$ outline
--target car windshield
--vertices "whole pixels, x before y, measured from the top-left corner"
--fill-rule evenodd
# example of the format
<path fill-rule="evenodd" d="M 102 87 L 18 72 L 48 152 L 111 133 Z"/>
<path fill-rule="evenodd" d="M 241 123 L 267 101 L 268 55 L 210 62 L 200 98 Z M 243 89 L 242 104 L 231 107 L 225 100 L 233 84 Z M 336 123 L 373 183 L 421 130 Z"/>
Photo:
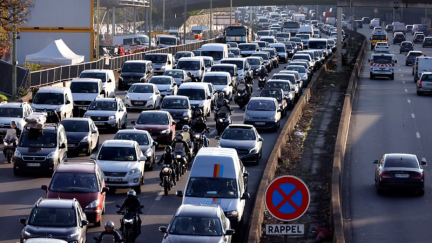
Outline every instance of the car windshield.
<path fill-rule="evenodd" d="M 262 59 L 264 60 L 269 60 L 269 55 L 264 53 L 256 53 L 252 54 L 252 56 L 256 56 L 264 58 Z"/>
<path fill-rule="evenodd" d="M 117 109 L 117 103 L 113 101 L 100 101 L 96 100 L 92 102 L 89 107 L 89 110 L 101 110 L 112 111 L 116 111 Z"/>
<path fill-rule="evenodd" d="M 181 59 L 178 63 L 176 68 L 180 69 L 189 70 L 199 70 L 200 68 L 200 62 L 198 61 L 181 61 Z"/>
<path fill-rule="evenodd" d="M 290 44 L 285 44 L 285 48 L 288 50 L 292 50 L 293 48 L 294 47 Z"/>
<path fill-rule="evenodd" d="M 179 59 L 183 57 L 191 57 L 192 55 L 191 53 L 187 52 L 177 52 L 175 56 L 175 59 Z"/>
<path fill-rule="evenodd" d="M 233 67 L 223 66 L 212 66 L 211 70 L 212 72 L 217 71 L 226 72 L 230 73 L 231 77 L 234 75 L 234 69 Z"/>
<path fill-rule="evenodd" d="M 280 46 L 275 46 L 277 47 L 273 47 L 275 48 L 277 52 L 285 52 L 286 51 L 284 47 Z"/>
<path fill-rule="evenodd" d="M 165 71 L 163 75 L 170 76 L 174 78 L 179 78 L 183 79 L 184 78 L 184 74 L 183 71 Z"/>
<path fill-rule="evenodd" d="M 204 63 L 206 68 L 210 68 L 212 65 L 212 61 L 209 59 L 204 59 Z"/>
<path fill-rule="evenodd" d="M 311 59 L 309 55 L 294 55 L 292 58 L 292 60 L 300 60 L 298 59 L 302 60 L 306 60 L 310 61 Z"/>
<path fill-rule="evenodd" d="M 214 85 L 227 85 L 228 83 L 227 77 L 225 76 L 205 76 L 203 82 L 210 83 L 212 83 Z"/>
<path fill-rule="evenodd" d="M 329 45 L 334 45 L 335 43 L 335 41 L 331 39 L 328 39 L 327 41 Z"/>
<path fill-rule="evenodd" d="M 181 95 L 186 96 L 190 99 L 188 100 L 203 100 L 206 98 L 205 94 L 205 90 L 203 89 L 179 89 L 177 95 Z"/>
<path fill-rule="evenodd" d="M 432 81 L 432 74 L 423 74 L 421 77 L 421 81 Z"/>
<path fill-rule="evenodd" d="M 32 103 L 35 104 L 57 105 L 63 105 L 64 103 L 64 97 L 63 93 L 47 93 L 37 92 L 35 96 Z"/>
<path fill-rule="evenodd" d="M 256 34 L 259 36 L 267 36 L 271 33 L 268 31 L 264 30 L 260 30 L 259 32 L 258 30 Z"/>
<path fill-rule="evenodd" d="M 242 51 L 255 51 L 257 49 L 257 45 L 253 44 L 240 44 L 238 48 Z"/>
<path fill-rule="evenodd" d="M 97 158 L 98 160 L 111 161 L 124 161 L 128 162 L 131 161 L 136 161 L 137 160 L 135 148 L 133 147 L 118 147 L 102 146 L 99 153 Z"/>
<path fill-rule="evenodd" d="M 281 101 L 283 94 L 282 95 L 281 91 L 273 90 L 263 90 L 260 95 L 260 97 L 269 97 L 276 98 L 278 101 L 279 102 Z"/>
<path fill-rule="evenodd" d="M 273 38 L 262 38 L 259 40 L 264 41 L 270 43 L 274 43 L 275 42 Z"/>
<path fill-rule="evenodd" d="M 106 74 L 104 73 L 98 73 L 86 72 L 82 72 L 79 77 L 80 78 L 89 78 L 100 79 L 103 81 L 101 82 L 106 82 Z"/>
<path fill-rule="evenodd" d="M 162 77 L 152 77 L 149 81 L 149 83 L 157 84 L 166 85 L 170 85 L 172 83 L 170 78 Z"/>
<path fill-rule="evenodd" d="M 153 87 L 152 85 L 148 85 L 134 84 L 129 88 L 128 93 L 152 93 L 154 92 Z"/>
<path fill-rule="evenodd" d="M 260 65 L 260 60 L 255 58 L 247 58 L 247 62 L 251 65 Z"/>
<path fill-rule="evenodd" d="M 61 228 L 70 227 L 76 227 L 77 225 L 76 221 L 76 217 L 74 208 L 53 208 L 39 207 L 35 207 L 32 211 L 29 218 L 28 223 L 29 225 L 43 227 L 63 227 Z"/>
<path fill-rule="evenodd" d="M 266 47 L 266 43 L 268 42 L 261 41 L 259 42 L 254 42 L 257 43 L 259 47 Z"/>
<path fill-rule="evenodd" d="M 212 204 L 212 198 L 238 198 L 238 192 L 236 180 L 231 178 L 219 178 L 213 177 L 209 178 L 203 177 L 191 177 L 187 185 L 186 192 L 185 196 L 192 197 L 209 198 L 209 204 Z"/>
<path fill-rule="evenodd" d="M 403 158 L 399 158 L 393 157 L 395 158 L 386 158 L 385 160 L 384 167 L 388 168 L 391 167 L 397 167 L 414 168 L 419 168 L 418 162 L 414 159 L 408 158 L 401 159 Z"/>
<path fill-rule="evenodd" d="M 89 125 L 88 121 L 84 120 L 85 121 L 73 120 L 64 120 L 60 123 L 64 126 L 66 132 L 89 132 Z"/>
<path fill-rule="evenodd" d="M 373 59 L 373 63 L 382 64 L 387 64 L 392 63 L 392 56 L 374 56 Z"/>
<path fill-rule="evenodd" d="M 122 72 L 131 72 L 144 73 L 145 71 L 145 64 L 143 63 L 124 63 L 123 67 L 122 68 Z"/>
<path fill-rule="evenodd" d="M 303 40 L 307 40 L 311 37 L 307 34 L 300 34 L 296 35 L 296 36 Z"/>
<path fill-rule="evenodd" d="M 295 76 L 293 75 L 275 75 L 271 78 L 277 80 L 288 80 L 292 83 L 296 82 L 295 81 Z"/>
<path fill-rule="evenodd" d="M 251 129 L 226 129 L 223 134 L 221 139 L 238 140 L 255 140 L 256 138 L 254 131 Z"/>
<path fill-rule="evenodd" d="M 23 116 L 23 109 L 21 108 L 13 108 L 7 107 L 9 108 L 0 108 L 0 117 L 5 117 L 18 118 L 22 118 Z"/>
<path fill-rule="evenodd" d="M 187 235 L 210 236 L 222 236 L 223 234 L 219 218 L 211 218 L 196 216 L 185 216 L 187 217 L 180 216 L 176 216 L 170 226 L 169 230 L 169 234 L 176 235 Z"/>
<path fill-rule="evenodd" d="M 94 193 L 99 191 L 98 184 L 95 174 L 89 173 L 65 173 L 59 172 L 55 173 L 50 185 L 49 190 L 53 192 L 73 192 L 90 193 Z"/>
<path fill-rule="evenodd" d="M 410 43 L 402 43 L 402 46 L 406 47 L 410 47 L 413 45 Z"/>
<path fill-rule="evenodd" d="M 234 54 L 237 55 L 239 55 L 240 54 L 238 49 L 230 49 L 229 51 Z"/>
<path fill-rule="evenodd" d="M 187 109 L 189 108 L 188 103 L 186 99 L 167 99 L 165 98 L 162 102 L 161 108 L 166 109 Z"/>
<path fill-rule="evenodd" d="M 116 140 L 128 140 L 135 141 L 140 145 L 149 145 L 149 139 L 146 133 L 127 133 L 123 132 L 121 133 L 117 133 L 114 138 Z"/>
<path fill-rule="evenodd" d="M 24 130 L 23 134 L 20 137 L 19 142 L 19 146 L 22 147 L 26 147 L 39 148 L 37 149 L 44 148 L 55 148 L 57 144 L 57 138 L 56 134 L 52 131 L 45 131 L 42 133 L 37 132 L 39 131 L 28 130 Z"/>
<path fill-rule="evenodd" d="M 166 63 L 167 59 L 167 55 L 157 55 L 147 54 L 149 55 L 145 55 L 144 60 L 148 60 L 152 62 L 153 63 Z"/>
<path fill-rule="evenodd" d="M 265 84 L 265 88 L 276 88 L 280 89 L 280 88 L 284 91 L 290 91 L 290 86 L 289 82 L 282 82 L 278 81 L 280 82 L 274 81 L 276 82 L 268 82 Z"/>
<path fill-rule="evenodd" d="M 223 53 L 225 52 L 221 51 L 212 51 L 204 50 L 206 51 L 201 51 L 202 56 L 206 56 L 213 57 L 213 60 L 221 60 L 223 57 Z"/>
<path fill-rule="evenodd" d="M 372 35 L 372 39 L 375 40 L 386 40 L 387 36 L 385 35 Z"/>
<path fill-rule="evenodd" d="M 171 45 L 176 45 L 177 38 L 176 40 L 176 38 L 168 37 L 161 37 L 159 38 L 159 42 L 160 44 Z"/>
<path fill-rule="evenodd" d="M 291 37 L 290 40 L 299 43 L 297 42 L 301 42 L 301 38 L 297 37 Z"/>
<path fill-rule="evenodd" d="M 226 31 L 226 36 L 245 36 L 247 31 L 246 27 L 242 26 L 230 26 L 228 27 L 227 27 L 225 31 Z"/>
<path fill-rule="evenodd" d="M 304 73 L 306 72 L 304 67 L 298 66 L 287 66 L 286 70 L 290 70 L 299 72 L 300 73 Z"/>
<path fill-rule="evenodd" d="M 221 63 L 228 64 L 234 64 L 236 65 L 238 70 L 240 70 L 244 68 L 243 65 L 244 65 L 244 61 L 242 60 L 236 61 L 238 60 L 224 60 L 222 61 L 221 62 Z"/>
<path fill-rule="evenodd" d="M 70 88 L 72 93 L 98 93 L 98 84 L 94 82 L 71 82 Z"/>
<path fill-rule="evenodd" d="M 326 42 L 324 41 L 309 41 L 308 44 L 308 48 L 311 49 L 324 49 L 328 48 L 326 46 Z"/>
<path fill-rule="evenodd" d="M 167 115 L 165 113 L 153 112 L 143 112 L 145 113 L 141 113 L 136 122 L 138 124 L 150 124 L 167 125 L 169 124 L 169 120 Z"/>
<path fill-rule="evenodd" d="M 247 110 L 254 111 L 273 111 L 276 109 L 275 104 L 273 101 L 269 100 L 252 100 L 248 102 Z M 282 87 L 277 87 L 280 88 Z"/>
<path fill-rule="evenodd" d="M 274 49 L 263 49 L 263 51 L 269 52 L 270 56 L 273 57 L 275 56 L 275 52 Z"/>

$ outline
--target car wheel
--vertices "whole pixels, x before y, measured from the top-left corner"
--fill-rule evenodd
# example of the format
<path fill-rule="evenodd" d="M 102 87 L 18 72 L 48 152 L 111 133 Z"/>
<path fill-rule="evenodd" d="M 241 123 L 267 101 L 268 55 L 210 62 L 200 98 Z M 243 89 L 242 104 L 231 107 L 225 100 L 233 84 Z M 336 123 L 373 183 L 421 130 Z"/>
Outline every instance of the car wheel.
<path fill-rule="evenodd" d="M 417 192 L 419 196 L 424 196 L 425 190 L 424 192 L 424 187 L 422 187 L 418 189 Z"/>
<path fill-rule="evenodd" d="M 13 172 L 14 176 L 18 177 L 22 176 L 22 172 L 18 170 L 18 169 L 14 167 L 13 170 Z"/>
<path fill-rule="evenodd" d="M 114 133 L 116 133 L 119 129 L 120 131 L 120 125 L 121 127 L 120 123 L 121 125 L 120 119 L 116 124 L 116 125 L 113 129 Z"/>
<path fill-rule="evenodd" d="M 405 66 L 408 66 L 408 62 L 407 63 L 406 61 Z"/>
<path fill-rule="evenodd" d="M 93 149 L 96 150 L 99 148 L 99 137 L 98 137 L 95 148 Z"/>
<path fill-rule="evenodd" d="M 376 190 L 378 195 L 382 195 L 383 194 L 383 190 L 379 184 L 377 182 L 376 184 Z"/>
<path fill-rule="evenodd" d="M 141 189 L 143 178 L 140 178 L 140 181 L 138 186 L 134 187 L 134 189 L 138 195 L 139 194 L 141 193 Z"/>

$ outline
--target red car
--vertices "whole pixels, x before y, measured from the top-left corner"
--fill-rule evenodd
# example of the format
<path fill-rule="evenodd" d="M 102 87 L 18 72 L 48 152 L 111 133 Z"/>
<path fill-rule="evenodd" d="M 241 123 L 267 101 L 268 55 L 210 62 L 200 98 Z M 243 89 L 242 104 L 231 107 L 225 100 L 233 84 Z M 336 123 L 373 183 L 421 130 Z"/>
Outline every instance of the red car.
<path fill-rule="evenodd" d="M 162 144 L 169 145 L 171 144 L 175 136 L 175 131 L 176 123 L 168 111 L 143 111 L 140 115 L 136 121 L 131 122 L 135 127 L 135 129 L 140 130 L 145 130 L 149 132 L 152 137 L 158 144 Z"/>
<path fill-rule="evenodd" d="M 42 184 L 41 189 L 46 190 L 46 198 L 52 198 L 71 199 L 76 198 L 83 209 L 88 221 L 95 224 L 95 226 L 101 226 L 102 216 L 105 211 L 105 202 L 106 192 L 108 192 L 109 188 L 105 186 L 103 175 L 96 163 L 88 162 L 75 162 L 73 163 L 64 163 L 60 164 L 54 173 L 49 186 L 43 185 Z"/>

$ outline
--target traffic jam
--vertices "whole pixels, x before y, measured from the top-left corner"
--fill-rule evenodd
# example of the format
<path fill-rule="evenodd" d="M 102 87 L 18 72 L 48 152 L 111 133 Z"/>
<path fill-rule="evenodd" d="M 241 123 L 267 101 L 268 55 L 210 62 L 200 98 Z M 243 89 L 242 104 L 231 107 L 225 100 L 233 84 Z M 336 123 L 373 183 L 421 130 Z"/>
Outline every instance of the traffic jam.
<path fill-rule="evenodd" d="M 287 118 L 315 73 L 337 49 L 335 18 L 330 16 L 322 24 L 310 13 L 302 13 L 280 6 L 258 7 L 256 18 L 251 22 L 226 27 L 223 33 L 224 43 L 203 44 L 199 50 L 174 53 L 148 53 L 143 60 L 127 60 L 119 71 L 96 69 L 85 70 L 66 87 L 42 86 L 28 102 L 1 102 L 0 107 L 0 131 L 4 137 L 3 154 L 7 163 L 11 164 L 14 176 L 22 179 L 30 177 L 50 177 L 49 182 L 41 186 L 45 196 L 35 199 L 30 214 L 19 219 L 23 227 L 19 242 L 42 242 L 34 240 L 48 236 L 57 242 L 102 242 L 107 235 L 112 236 L 114 242 L 143 242 L 147 232 L 142 231 L 144 205 L 139 198 L 145 194 L 144 189 L 149 183 L 158 185 L 163 197 L 181 197 L 182 203 L 168 225 L 159 227 L 161 242 L 233 242 L 241 237 L 246 203 L 252 199 L 247 186 L 253 179 L 247 170 L 265 161 L 261 160 L 265 142 L 262 134 L 280 132 L 283 118 Z M 393 68 L 387 65 L 395 62 L 394 57 L 386 52 L 381 41 L 373 45 L 378 54 L 372 54 L 371 63 L 371 78 L 383 75 L 393 79 Z M 424 85 L 432 74 L 416 72 L 432 65 L 422 63 L 422 55 L 415 59 L 413 71 L 418 79 L 418 93 L 426 92 Z M 124 196 L 123 204 L 116 204 L 117 220 L 104 221 L 107 206 L 116 191 Z M 153 170 L 158 171 L 158 178 L 149 182 L 144 175 Z M 98 236 L 88 240 L 87 231 L 96 228 Z M 373 38 L 381 31 L 375 26 Z M 241 113 L 241 122 L 232 117 Z M 185 188 L 179 188 L 177 184 L 183 180 Z M 410 49 L 408 56 L 418 54 Z M 246 13 L 252 14 L 252 8 L 247 8 Z M 259 26 L 254 33 L 252 26 Z"/>

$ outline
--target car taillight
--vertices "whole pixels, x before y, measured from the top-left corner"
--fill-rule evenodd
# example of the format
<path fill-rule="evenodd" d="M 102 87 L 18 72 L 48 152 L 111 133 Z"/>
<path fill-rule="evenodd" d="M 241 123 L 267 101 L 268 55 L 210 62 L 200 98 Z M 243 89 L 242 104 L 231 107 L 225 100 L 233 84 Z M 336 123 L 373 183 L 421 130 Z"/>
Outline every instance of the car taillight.
<path fill-rule="evenodd" d="M 422 173 L 420 173 L 418 174 L 414 176 L 413 175 L 413 179 L 423 179 L 424 178 L 424 174 Z"/>
<path fill-rule="evenodd" d="M 423 86 L 422 85 L 422 83 L 421 79 L 418 83 L 419 87 Z"/>
<path fill-rule="evenodd" d="M 380 173 L 380 178 L 391 178 L 391 176 L 385 173 Z"/>

